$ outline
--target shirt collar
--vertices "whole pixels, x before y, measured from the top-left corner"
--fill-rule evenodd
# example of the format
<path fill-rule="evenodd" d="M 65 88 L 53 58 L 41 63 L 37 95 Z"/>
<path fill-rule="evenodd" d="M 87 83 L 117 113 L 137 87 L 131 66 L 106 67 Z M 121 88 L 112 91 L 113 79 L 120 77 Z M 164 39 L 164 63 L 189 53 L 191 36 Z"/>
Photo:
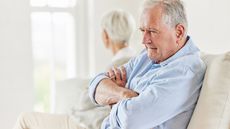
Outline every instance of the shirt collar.
<path fill-rule="evenodd" d="M 189 35 L 187 38 L 188 39 L 184 46 L 172 56 L 166 60 L 162 62 L 158 65 L 163 66 L 164 66 L 176 59 L 185 55 L 192 53 L 198 52 L 199 50 L 199 48 L 195 45 Z"/>

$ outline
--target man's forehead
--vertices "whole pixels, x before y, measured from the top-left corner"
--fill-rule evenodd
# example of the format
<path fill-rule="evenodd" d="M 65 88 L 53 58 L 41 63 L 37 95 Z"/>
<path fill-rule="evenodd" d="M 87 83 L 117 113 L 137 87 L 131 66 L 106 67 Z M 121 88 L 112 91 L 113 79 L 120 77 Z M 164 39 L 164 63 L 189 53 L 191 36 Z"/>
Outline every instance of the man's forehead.
<path fill-rule="evenodd" d="M 162 22 L 162 15 L 163 17 L 162 9 L 155 6 L 156 7 L 147 8 L 144 10 L 143 11 L 140 17 L 140 25 L 143 26 L 148 26 L 149 28 L 153 28 L 158 25 Z"/>
<path fill-rule="evenodd" d="M 161 25 L 162 23 L 162 22 L 161 18 L 156 18 L 146 17 L 142 17 L 140 20 L 140 27 L 148 29 L 146 28 L 156 28 L 156 27 Z"/>
<path fill-rule="evenodd" d="M 147 6 L 144 8 L 143 9 L 141 14 L 144 15 L 142 14 L 149 13 L 153 13 L 157 14 L 155 13 L 159 14 L 157 13 L 161 14 L 163 11 L 163 6 L 159 4 L 157 5 L 151 6 Z"/>

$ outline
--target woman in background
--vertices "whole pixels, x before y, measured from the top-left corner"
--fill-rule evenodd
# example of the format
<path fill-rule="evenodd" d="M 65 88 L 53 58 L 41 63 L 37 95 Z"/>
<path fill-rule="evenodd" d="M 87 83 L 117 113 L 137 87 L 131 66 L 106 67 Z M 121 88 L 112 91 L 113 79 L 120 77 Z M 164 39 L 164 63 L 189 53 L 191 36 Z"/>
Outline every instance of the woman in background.
<path fill-rule="evenodd" d="M 135 22 L 132 16 L 126 12 L 125 12 L 121 10 L 114 10 L 105 14 L 101 22 L 102 33 L 102 37 L 104 45 L 107 49 L 111 50 L 113 57 L 109 66 L 107 67 L 109 68 L 112 66 L 119 66 L 125 63 L 135 54 L 133 50 L 129 47 L 129 42 L 134 29 L 135 23 Z"/>

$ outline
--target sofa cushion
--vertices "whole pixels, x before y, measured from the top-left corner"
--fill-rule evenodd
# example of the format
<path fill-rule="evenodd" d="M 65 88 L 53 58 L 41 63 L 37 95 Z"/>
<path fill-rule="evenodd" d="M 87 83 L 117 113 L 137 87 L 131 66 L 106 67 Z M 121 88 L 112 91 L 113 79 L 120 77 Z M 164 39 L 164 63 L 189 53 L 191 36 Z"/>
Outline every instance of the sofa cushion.
<path fill-rule="evenodd" d="M 201 93 L 192 117 L 188 127 L 187 129 L 229 129 L 230 127 L 230 52 L 227 53 L 219 55 L 205 55 L 204 54 L 203 59 L 207 65 L 207 68 L 204 80 L 203 87 L 202 85 Z"/>
<path fill-rule="evenodd" d="M 88 88 L 86 89 L 84 89 L 80 95 L 80 99 L 79 103 L 75 104 L 71 109 L 70 116 L 73 117 L 74 120 L 82 126 L 87 129 L 100 129 L 102 121 L 103 121 L 105 117 L 109 115 L 110 110 L 111 110 L 109 106 L 102 106 L 96 105 L 91 101 L 89 96 L 88 93 Z"/>
<path fill-rule="evenodd" d="M 89 88 L 88 87 L 89 79 L 75 78 L 74 79 L 70 79 L 57 82 L 56 86 L 55 99 L 55 107 L 54 112 L 60 114 L 64 114 L 69 113 L 70 110 L 73 106 L 78 105 L 79 105 L 81 99 L 80 97 L 83 91 L 84 91 Z"/>
<path fill-rule="evenodd" d="M 109 115 L 110 110 L 111 110 L 109 106 L 98 106 L 93 104 L 90 99 L 88 95 L 88 91 L 88 90 L 84 92 L 86 93 L 87 91 L 87 94 L 85 94 L 83 93 L 81 98 L 83 97 L 85 98 L 81 100 L 80 104 L 74 106 L 71 111 L 70 116 L 73 117 L 76 122 L 76 123 L 80 123 L 80 125 L 87 129 L 100 129 L 102 121 L 103 121 L 105 117 Z"/>
<path fill-rule="evenodd" d="M 77 123 L 87 129 L 100 129 L 101 124 L 104 118 L 108 115 L 110 111 L 110 107 L 108 106 L 103 107 L 93 104 L 90 99 L 88 93 L 88 87 L 90 79 L 86 79 L 76 78 L 74 79 L 70 79 L 62 81 L 57 82 L 56 88 L 55 99 L 55 105 L 56 103 L 55 109 L 55 113 L 62 114 L 69 114 L 75 121 Z"/>

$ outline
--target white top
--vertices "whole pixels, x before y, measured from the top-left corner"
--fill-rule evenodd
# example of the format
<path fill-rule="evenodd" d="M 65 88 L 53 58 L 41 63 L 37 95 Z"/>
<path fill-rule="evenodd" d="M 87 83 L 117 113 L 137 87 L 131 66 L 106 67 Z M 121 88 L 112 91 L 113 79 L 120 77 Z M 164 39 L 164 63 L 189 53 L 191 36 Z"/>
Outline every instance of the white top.
<path fill-rule="evenodd" d="M 135 52 L 132 48 L 128 47 L 127 47 L 120 49 L 113 57 L 110 63 L 109 62 L 109 66 L 108 64 L 106 70 L 107 68 L 107 70 L 112 67 L 115 66 L 117 67 L 124 64 L 128 62 L 130 58 L 135 56 Z"/>
<path fill-rule="evenodd" d="M 120 49 L 114 56 L 111 61 L 114 62 L 123 58 L 133 57 L 135 54 L 134 50 L 133 49 L 129 47 L 125 47 L 125 48 Z"/>

